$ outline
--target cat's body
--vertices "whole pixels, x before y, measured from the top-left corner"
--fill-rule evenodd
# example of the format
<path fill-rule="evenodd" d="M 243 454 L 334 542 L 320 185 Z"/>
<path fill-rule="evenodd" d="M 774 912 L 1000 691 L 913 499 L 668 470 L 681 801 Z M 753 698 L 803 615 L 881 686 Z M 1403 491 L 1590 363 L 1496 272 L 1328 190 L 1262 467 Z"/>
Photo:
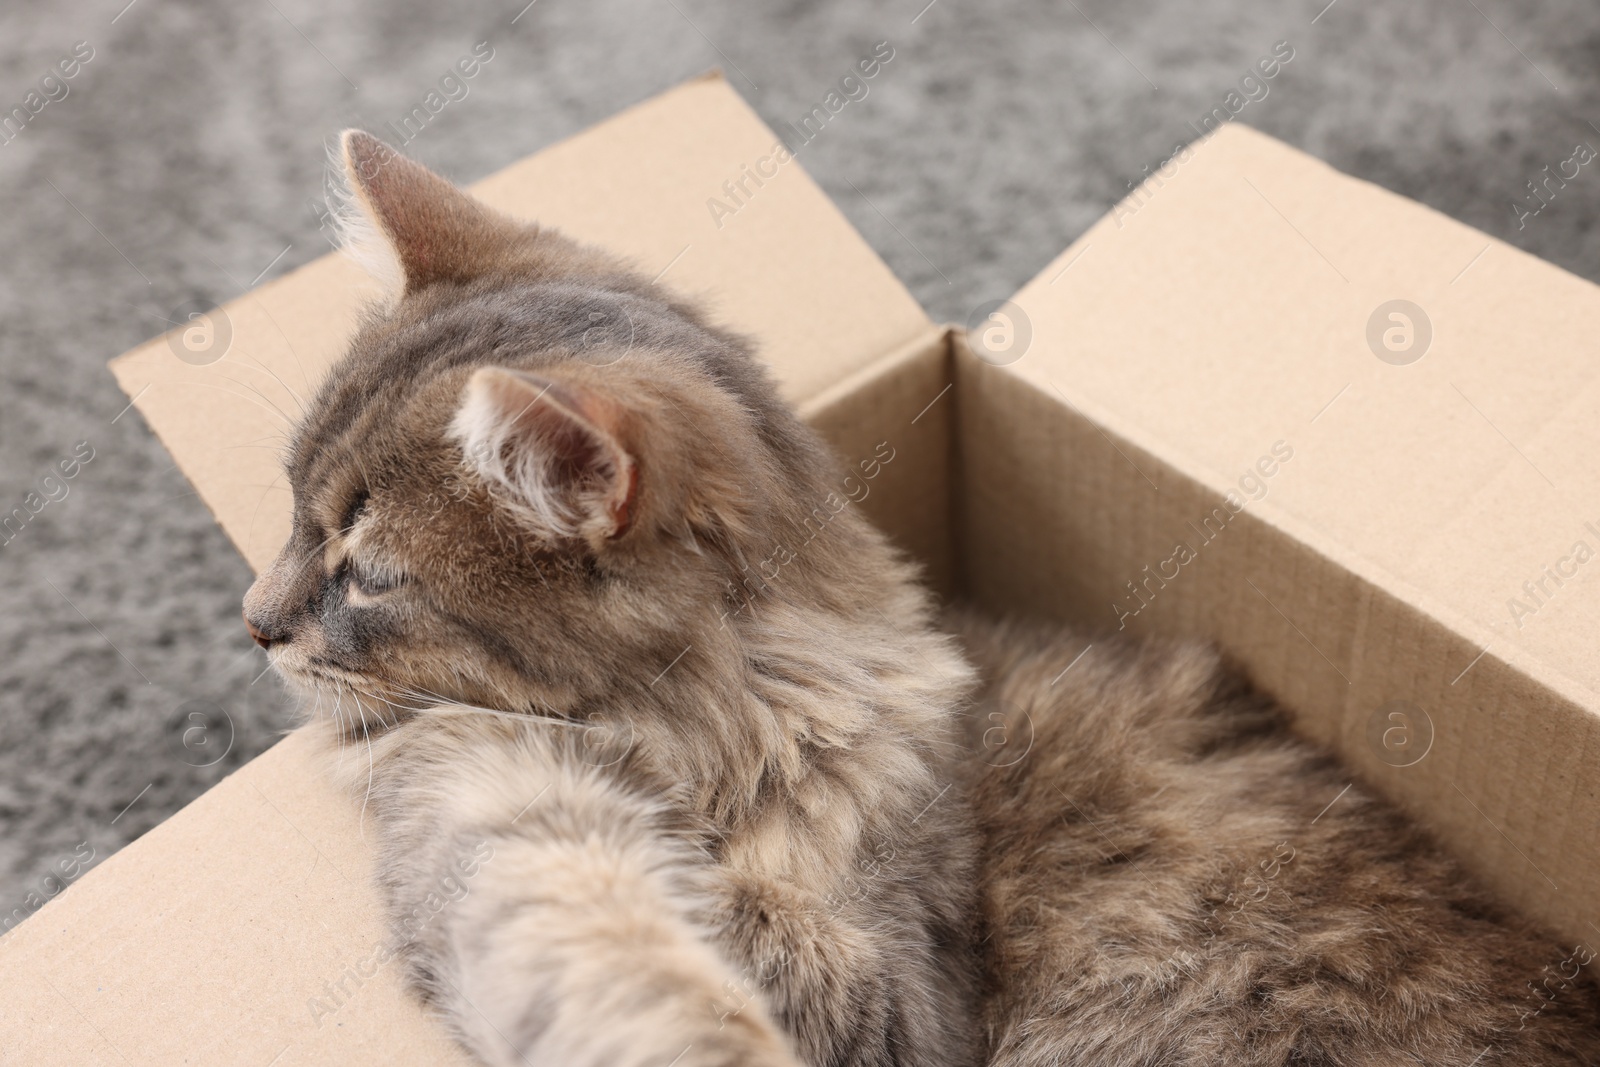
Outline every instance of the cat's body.
<path fill-rule="evenodd" d="M 987 739 L 969 730 L 974 673 L 952 639 L 940 634 L 913 571 L 837 493 L 840 472 L 737 340 L 608 257 L 498 216 L 365 135 L 346 135 L 344 159 L 380 265 L 395 284 L 389 309 L 369 317 L 297 432 L 289 469 L 296 499 L 293 538 L 246 599 L 247 622 L 281 669 L 313 691 L 345 746 L 340 764 L 379 838 L 379 876 L 413 980 L 489 1063 L 845 1065 L 1020 1063 L 1391 1063 L 1338 1057 L 1349 1026 L 1314 1027 L 1327 1006 L 1287 1000 L 1276 971 L 1176 961 L 1116 1002 L 1108 984 L 1201 949 L 1198 907 L 1228 885 L 1214 838 L 1181 830 L 1186 813 L 1145 796 L 1136 757 L 1160 748 L 1138 732 L 1165 715 L 1182 724 L 1160 744 L 1199 744 L 1211 758 L 1255 741 L 1206 743 L 1203 710 L 1239 702 L 1187 653 L 1090 657 L 1041 695 L 1034 677 L 1063 647 L 1019 665 L 1009 639 L 969 625 L 966 638 L 1012 699 L 1033 708 L 1040 742 L 1020 761 L 984 759 Z M 1414 967 L 1400 948 L 1387 983 L 1351 986 L 1346 1021 L 1367 1008 L 1410 1051 L 1463 1047 L 1504 998 L 1460 967 Z M 1218 782 L 1208 804 L 1251 803 L 1231 853 L 1239 863 L 1296 837 L 1308 756 L 1267 746 L 1240 781 Z M 1317 836 L 1353 817 L 1339 812 L 1303 840 L 1389 864 L 1380 887 L 1426 904 L 1449 868 L 1379 816 L 1348 841 Z M 1382 901 L 1348 880 L 1338 892 L 1284 907 L 1284 923 Z M 1412 1004 L 1408 974 L 1457 1015 L 1421 1022 L 1383 1003 Z M 1526 934 L 1501 934 L 1497 981 L 1540 953 Z M 1274 941 L 1279 962 L 1310 968 L 1327 941 Z M 1577 986 L 1567 1004 L 1533 1019 L 1548 1031 L 1594 1005 Z M 1173 836 L 1090 849 L 1084 825 L 1111 839 L 1163 827 Z M 1245 920 L 1280 914 L 1266 901 L 1209 940 L 1233 946 Z M 1251 1033 L 1252 1060 L 1206 1035 Z M 1352 951 L 1371 926 L 1343 923 L 1333 939 Z M 1455 937 L 1479 927 L 1426 926 Z M 1211 763 L 1182 779 L 1193 792 Z"/>
<path fill-rule="evenodd" d="M 1100 1067 L 1212 1067 L 1600 1064 L 1600 1001 L 1587 948 L 1540 936 L 1499 909 L 1430 841 L 1361 787 L 1332 759 L 1288 734 L 1284 714 L 1203 644 L 1075 635 L 1043 626 L 999 625 L 955 618 L 986 679 L 977 726 L 1008 742 L 981 766 L 972 794 L 981 830 L 982 909 L 991 933 L 985 1019 L 996 1067 L 1090 1064 Z"/>

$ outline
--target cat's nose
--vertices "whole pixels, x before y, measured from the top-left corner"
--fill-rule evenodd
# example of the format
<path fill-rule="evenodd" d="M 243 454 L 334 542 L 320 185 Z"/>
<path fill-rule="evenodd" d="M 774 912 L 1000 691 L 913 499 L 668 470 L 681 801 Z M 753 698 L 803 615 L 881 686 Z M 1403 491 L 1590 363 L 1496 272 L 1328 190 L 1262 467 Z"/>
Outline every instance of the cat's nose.
<path fill-rule="evenodd" d="M 271 646 L 273 639 L 250 619 L 247 613 L 243 618 L 247 631 L 258 645 L 265 649 Z"/>

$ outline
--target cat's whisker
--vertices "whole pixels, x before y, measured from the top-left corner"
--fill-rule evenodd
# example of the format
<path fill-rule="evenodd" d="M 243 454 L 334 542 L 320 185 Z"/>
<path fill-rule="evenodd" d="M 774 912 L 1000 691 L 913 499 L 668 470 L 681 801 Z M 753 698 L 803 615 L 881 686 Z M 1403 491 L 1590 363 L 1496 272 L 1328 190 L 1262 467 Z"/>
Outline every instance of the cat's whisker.
<path fill-rule="evenodd" d="M 292 428 L 297 425 L 297 420 L 286 412 L 272 399 L 253 383 L 226 375 L 222 375 L 225 379 L 253 392 L 264 403 L 281 416 L 286 426 Z"/>
<path fill-rule="evenodd" d="M 231 450 L 247 448 L 254 448 L 271 450 L 281 455 L 284 451 L 283 445 L 249 443 L 240 444 L 225 446 L 222 450 Z"/>
<path fill-rule="evenodd" d="M 273 370 L 258 360 L 254 360 L 255 364 L 275 379 L 291 397 L 295 400 L 299 407 L 302 418 L 309 407 L 304 398 Z M 235 365 L 246 366 L 241 361 Z"/>
<path fill-rule="evenodd" d="M 358 817 L 358 834 L 364 841 L 364 818 L 371 795 L 373 786 L 374 764 L 373 744 L 370 730 L 367 725 L 365 715 L 365 708 L 363 702 L 358 699 L 356 704 L 361 716 L 362 731 L 365 736 L 366 745 L 368 753 L 369 771 L 366 791 Z"/>
<path fill-rule="evenodd" d="M 505 718 L 519 722 L 538 722 L 567 727 L 587 728 L 587 724 L 551 716 L 544 716 L 532 713 L 512 712 L 456 701 L 442 701 L 434 704 L 405 709 L 418 713 L 446 710 L 453 711 L 467 711 Z"/>
<path fill-rule="evenodd" d="M 243 442 L 243 444 L 254 444 L 266 441 L 275 440 L 281 441 L 286 446 L 291 443 L 290 435 L 280 430 L 275 430 L 273 432 L 247 442 Z"/>
<path fill-rule="evenodd" d="M 343 704 L 343 685 L 335 680 L 334 685 L 334 717 L 336 728 L 339 738 L 339 748 L 338 765 L 342 767 L 345 754 L 345 741 L 348 730 L 344 723 Z"/>
<path fill-rule="evenodd" d="M 274 451 L 281 457 L 286 457 L 292 445 L 292 440 L 289 434 L 283 430 L 275 430 L 270 433 L 249 441 L 242 442 L 222 447 L 223 451 L 245 448 L 266 448 Z"/>
<path fill-rule="evenodd" d="M 292 432 L 296 424 L 282 412 L 250 396 L 230 390 L 210 382 L 198 381 L 187 381 L 180 383 L 187 385 L 218 390 L 236 398 L 245 400 L 262 407 L 275 417 L 283 421 L 285 428 Z"/>
<path fill-rule="evenodd" d="M 301 374 L 303 383 L 309 391 L 312 387 L 312 383 L 292 341 L 265 303 L 259 301 L 255 304 L 266 316 L 278 332 L 295 361 Z"/>
<path fill-rule="evenodd" d="M 418 714 L 447 709 L 454 711 L 468 711 L 506 718 L 521 722 L 537 722 L 567 727 L 585 729 L 590 728 L 590 724 L 572 719 L 529 712 L 512 712 L 476 705 L 405 686 L 395 688 L 396 695 L 408 697 L 425 703 L 414 705 L 403 704 L 391 698 L 363 690 L 358 691 L 371 698 L 398 710 Z"/>

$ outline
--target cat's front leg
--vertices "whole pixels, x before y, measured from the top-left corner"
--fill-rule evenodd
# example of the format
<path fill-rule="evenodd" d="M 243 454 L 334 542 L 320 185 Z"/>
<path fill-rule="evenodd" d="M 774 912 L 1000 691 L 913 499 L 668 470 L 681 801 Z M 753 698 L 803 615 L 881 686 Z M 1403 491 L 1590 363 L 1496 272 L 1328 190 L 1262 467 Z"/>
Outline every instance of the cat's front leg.
<path fill-rule="evenodd" d="M 688 858 L 670 843 L 625 829 L 640 813 L 619 811 L 610 827 L 552 826 L 566 817 L 558 811 L 538 832 L 491 837 L 496 859 L 483 871 L 484 882 L 451 923 L 450 939 L 458 982 L 452 1014 L 473 1048 L 489 1063 L 676 1067 L 793 1064 L 784 1039 L 759 1003 L 739 1002 L 735 975 L 686 915 L 696 894 Z"/>
<path fill-rule="evenodd" d="M 796 1067 L 786 1038 L 759 1002 L 740 1001 L 738 975 L 724 960 L 697 915 L 707 914 L 706 857 L 692 842 L 668 829 L 659 805 L 621 787 L 594 768 L 566 765 L 530 767 L 534 754 L 522 746 L 518 767 L 506 767 L 507 751 L 480 752 L 451 766 L 471 769 L 458 782 L 432 784 L 412 795 L 412 811 L 432 808 L 427 824 L 392 825 L 385 852 L 388 872 L 404 871 L 393 887 L 396 921 L 417 979 L 454 1025 L 466 1045 L 486 1064 L 576 1067 Z M 458 893 L 438 893 L 441 876 L 462 887 Z M 475 856 L 468 876 L 459 856 Z M 517 810 L 522 795 L 535 798 Z"/>

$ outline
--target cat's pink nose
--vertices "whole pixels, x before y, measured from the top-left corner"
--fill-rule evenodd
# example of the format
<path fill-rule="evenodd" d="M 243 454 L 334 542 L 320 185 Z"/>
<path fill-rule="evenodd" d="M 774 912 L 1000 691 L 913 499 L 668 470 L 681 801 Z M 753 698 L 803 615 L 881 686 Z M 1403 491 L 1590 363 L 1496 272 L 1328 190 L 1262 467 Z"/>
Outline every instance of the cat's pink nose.
<path fill-rule="evenodd" d="M 253 623 L 246 614 L 244 621 L 247 631 L 256 643 L 264 649 L 269 648 L 272 643 L 272 639 L 263 631 Z"/>

